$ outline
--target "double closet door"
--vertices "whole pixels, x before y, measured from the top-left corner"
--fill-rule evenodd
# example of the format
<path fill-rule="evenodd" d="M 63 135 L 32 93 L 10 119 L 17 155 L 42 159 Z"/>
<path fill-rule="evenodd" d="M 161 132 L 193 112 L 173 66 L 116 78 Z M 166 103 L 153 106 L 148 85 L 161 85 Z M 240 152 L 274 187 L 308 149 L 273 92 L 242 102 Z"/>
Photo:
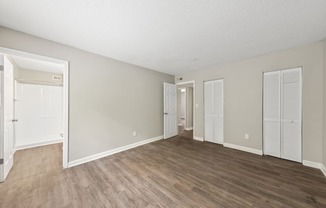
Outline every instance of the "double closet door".
<path fill-rule="evenodd" d="M 205 119 L 204 117 L 205 133 L 205 141 L 213 142 L 214 143 L 223 144 L 223 88 L 223 80 L 221 79 L 219 80 L 209 81 L 205 81 L 204 84 L 204 111 Z"/>
<path fill-rule="evenodd" d="M 264 73 L 263 120 L 263 142 L 264 154 L 298 162 L 302 162 L 302 92 L 302 68 L 294 68 L 285 70 L 269 72 Z"/>

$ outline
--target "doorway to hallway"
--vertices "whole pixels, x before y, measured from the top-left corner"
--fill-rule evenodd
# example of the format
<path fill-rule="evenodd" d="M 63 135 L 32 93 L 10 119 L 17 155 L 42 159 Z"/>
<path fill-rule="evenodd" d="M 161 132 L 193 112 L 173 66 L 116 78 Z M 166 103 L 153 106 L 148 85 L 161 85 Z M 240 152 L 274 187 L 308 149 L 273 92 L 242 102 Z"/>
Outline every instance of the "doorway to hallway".
<path fill-rule="evenodd" d="M 190 83 L 186 84 L 178 85 L 177 92 L 177 115 L 178 131 L 178 135 L 181 136 L 191 139 L 193 139 L 193 98 L 194 98 L 193 94 L 194 92 L 193 83 Z"/>

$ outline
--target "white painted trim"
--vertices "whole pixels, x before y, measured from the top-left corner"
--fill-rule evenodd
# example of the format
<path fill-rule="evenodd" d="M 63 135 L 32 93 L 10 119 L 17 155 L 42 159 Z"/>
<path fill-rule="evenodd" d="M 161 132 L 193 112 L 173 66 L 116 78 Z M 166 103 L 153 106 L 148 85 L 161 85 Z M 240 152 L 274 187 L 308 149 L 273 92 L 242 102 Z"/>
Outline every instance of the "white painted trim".
<path fill-rule="evenodd" d="M 68 168 L 68 163 L 69 157 L 68 159 L 69 151 L 69 62 L 67 61 L 66 60 L 63 75 L 64 82 L 63 83 L 63 99 L 64 103 L 63 110 L 63 119 L 64 117 L 63 126 L 63 168 Z"/>
<path fill-rule="evenodd" d="M 302 163 L 304 166 L 315 168 L 317 169 L 321 169 L 322 165 L 321 163 L 311 161 L 303 160 Z"/>
<path fill-rule="evenodd" d="M 64 141 L 61 139 L 56 139 L 58 140 L 54 140 L 43 142 L 33 143 L 31 144 L 23 145 L 15 147 L 15 151 L 20 150 L 32 148 L 42 146 L 54 144 L 61 143 Z"/>
<path fill-rule="evenodd" d="M 176 85 L 182 85 L 191 84 L 195 83 L 194 79 L 193 81 L 189 81 L 181 82 L 176 83 Z"/>
<path fill-rule="evenodd" d="M 321 168 L 321 170 L 325 177 L 326 177 L 326 168 L 322 163 L 320 170 Z"/>
<path fill-rule="evenodd" d="M 193 136 L 193 139 L 199 141 L 203 142 L 205 140 L 201 137 Z"/>
<path fill-rule="evenodd" d="M 251 148 L 238 145 L 227 143 L 222 144 L 225 146 L 223 147 L 226 147 L 239 150 L 255 154 L 260 155 L 262 155 L 262 150 L 255 149 Z"/>
<path fill-rule="evenodd" d="M 4 68 L 4 57 L 1 53 L 0 56 L 0 66 L 1 64 L 0 71 L 0 147 L 1 145 L 0 152 L 0 158 L 3 159 L 4 159 L 4 138 L 4 125 L 3 121 L 4 115 L 3 107 L 4 99 L 2 98 L 4 93 L 3 92 L 3 88 L 4 72 L 3 74 Z M 4 180 L 4 164 L 1 164 L 0 167 L 0 182 L 3 182 Z"/>
<path fill-rule="evenodd" d="M 89 156 L 83 158 L 68 162 L 68 167 L 72 167 L 95 160 L 108 156 L 114 154 L 131 149 L 142 145 L 157 141 L 163 139 L 163 135 L 156 137 L 145 140 L 131 144 L 113 149 L 103 152 Z"/>
<path fill-rule="evenodd" d="M 303 160 L 302 163 L 303 165 L 309 167 L 314 168 L 322 170 L 321 171 L 324 175 L 326 178 L 326 167 L 321 163 L 311 161 Z"/>
<path fill-rule="evenodd" d="M 178 85 L 193 84 L 193 136 L 195 140 L 199 140 L 197 139 L 195 139 L 195 134 L 196 136 L 195 132 L 196 128 L 195 129 L 196 123 L 196 118 L 195 120 L 196 116 L 196 84 L 195 80 L 191 80 L 193 81 L 188 81 L 176 83 L 177 87 Z M 199 137 L 196 138 L 200 138 L 199 141 L 203 141 L 203 138 Z"/>
<path fill-rule="evenodd" d="M 39 60 L 46 61 L 58 64 L 62 64 L 64 68 L 63 73 L 64 80 L 63 87 L 64 95 L 63 100 L 64 104 L 63 111 L 64 125 L 63 146 L 63 168 L 67 168 L 68 167 L 69 143 L 69 94 L 69 62 L 65 60 L 58 59 L 45 56 L 21 51 L 2 47 L 0 47 L 0 52 L 5 54 L 12 55 L 21 56 L 27 58 L 35 59 Z"/>
<path fill-rule="evenodd" d="M 189 131 L 193 130 L 193 127 L 188 127 L 190 128 L 185 128 L 185 130 Z"/>

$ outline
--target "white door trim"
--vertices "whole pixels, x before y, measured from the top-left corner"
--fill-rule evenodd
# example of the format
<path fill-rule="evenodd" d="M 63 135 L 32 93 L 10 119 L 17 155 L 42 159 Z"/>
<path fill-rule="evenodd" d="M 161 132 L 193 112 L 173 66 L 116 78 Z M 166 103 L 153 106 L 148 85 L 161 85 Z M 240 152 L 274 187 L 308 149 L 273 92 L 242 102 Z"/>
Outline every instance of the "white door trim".
<path fill-rule="evenodd" d="M 0 53 L 11 55 L 21 56 L 26 58 L 37 59 L 37 60 L 46 61 L 58 64 L 62 64 L 64 69 L 63 72 L 63 96 L 64 94 L 63 99 L 64 104 L 63 111 L 64 124 L 63 147 L 63 168 L 67 168 L 68 167 L 69 139 L 69 61 L 58 59 L 40 55 L 35 54 L 21 51 L 2 47 L 0 47 Z"/>
<path fill-rule="evenodd" d="M 182 85 L 188 84 L 192 84 L 193 86 L 193 137 L 194 139 L 196 134 L 195 133 L 196 127 L 195 129 L 196 124 L 195 120 L 196 114 L 196 101 L 195 103 L 196 99 L 195 100 L 196 96 L 196 88 L 195 81 L 193 80 L 191 81 L 189 81 L 176 83 L 177 86 Z"/>

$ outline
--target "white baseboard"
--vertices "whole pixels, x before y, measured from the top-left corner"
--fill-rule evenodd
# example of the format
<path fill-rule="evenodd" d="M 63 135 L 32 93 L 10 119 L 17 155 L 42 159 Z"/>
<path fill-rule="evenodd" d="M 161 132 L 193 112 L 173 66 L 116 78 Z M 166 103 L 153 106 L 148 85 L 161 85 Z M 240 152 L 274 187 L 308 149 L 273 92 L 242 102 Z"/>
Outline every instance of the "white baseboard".
<path fill-rule="evenodd" d="M 326 177 L 326 168 L 322 163 L 321 168 L 321 170 L 325 177 Z"/>
<path fill-rule="evenodd" d="M 255 154 L 260 155 L 262 155 L 262 150 L 255 149 L 247 147 L 237 145 L 228 143 L 227 143 L 222 144 L 226 147 L 239 150 Z"/>
<path fill-rule="evenodd" d="M 306 166 L 314 168 L 321 169 L 322 165 L 321 163 L 311 161 L 303 160 L 302 163 L 305 167 Z"/>
<path fill-rule="evenodd" d="M 185 130 L 189 131 L 193 130 L 193 127 L 188 127 L 190 128 L 185 128 Z"/>
<path fill-rule="evenodd" d="M 321 163 L 311 161 L 303 160 L 302 163 L 304 166 L 310 167 L 318 169 L 322 170 L 321 171 L 324 175 L 326 178 L 326 167 Z"/>
<path fill-rule="evenodd" d="M 163 139 L 163 135 L 156 137 L 145 140 L 131 144 L 113 149 L 103 152 L 94 155 L 88 156 L 83 158 L 68 162 L 68 167 L 72 167 L 98 159 L 114 154 L 127 150 L 140 146 L 146 144 L 157 141 Z"/>
<path fill-rule="evenodd" d="M 15 151 L 20 150 L 32 148 L 42 146 L 53 144 L 61 143 L 64 141 L 61 139 L 55 139 L 57 140 L 52 140 L 43 142 L 31 143 L 33 144 L 20 145 L 15 147 Z"/>
<path fill-rule="evenodd" d="M 193 139 L 198 141 L 202 141 L 203 143 L 204 139 L 201 137 L 194 136 Z"/>

